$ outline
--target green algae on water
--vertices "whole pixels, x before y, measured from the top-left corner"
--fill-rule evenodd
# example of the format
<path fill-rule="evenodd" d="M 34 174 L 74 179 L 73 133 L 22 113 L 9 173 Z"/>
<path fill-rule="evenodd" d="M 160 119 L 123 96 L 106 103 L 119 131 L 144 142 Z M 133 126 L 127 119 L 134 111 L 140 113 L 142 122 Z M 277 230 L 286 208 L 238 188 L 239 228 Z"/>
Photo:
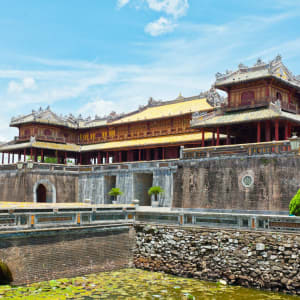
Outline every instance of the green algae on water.
<path fill-rule="evenodd" d="M 191 300 L 201 299 L 228 300 L 238 300 L 242 299 L 249 300 L 267 299 L 278 300 L 285 300 L 300 299 L 300 297 L 267 292 L 235 286 L 222 285 L 214 283 L 201 281 L 196 279 L 178 277 L 166 274 L 135 269 L 122 269 L 122 270 L 88 275 L 69 279 L 67 278 L 36 283 L 24 286 L 16 287 L 12 287 L 8 285 L 0 286 L 0 298 L 5 299 L 24 299 L 28 300 L 35 299 L 57 299 L 61 300 L 66 299 L 142 299 L 168 299 Z"/>

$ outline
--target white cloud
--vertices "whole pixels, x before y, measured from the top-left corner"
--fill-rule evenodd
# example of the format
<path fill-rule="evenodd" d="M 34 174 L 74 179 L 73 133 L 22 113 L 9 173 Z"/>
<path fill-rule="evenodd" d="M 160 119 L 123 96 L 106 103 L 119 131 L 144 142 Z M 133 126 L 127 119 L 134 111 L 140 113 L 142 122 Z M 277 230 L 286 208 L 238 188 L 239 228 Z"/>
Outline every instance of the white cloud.
<path fill-rule="evenodd" d="M 145 28 L 145 32 L 148 33 L 152 36 L 157 36 L 170 32 L 172 32 L 177 25 L 171 21 L 163 17 L 160 17 L 159 19 L 153 22 L 150 22 Z"/>
<path fill-rule="evenodd" d="M 121 8 L 128 4 L 130 1 L 131 0 L 118 0 L 117 5 L 118 8 Z"/>
<path fill-rule="evenodd" d="M 36 83 L 33 77 L 27 77 L 23 79 L 23 80 L 18 82 L 13 80 L 9 82 L 8 87 L 8 92 L 11 93 L 20 93 L 26 90 L 32 90 L 36 89 Z"/>
<path fill-rule="evenodd" d="M 150 9 L 155 10 L 153 11 L 163 12 L 169 15 L 171 15 L 175 18 L 177 18 L 185 15 L 189 7 L 188 0 L 146 0 Z"/>
<path fill-rule="evenodd" d="M 170 32 L 172 32 L 177 25 L 174 20 L 178 19 L 180 17 L 184 16 L 187 12 L 189 5 L 188 0 L 136 0 L 136 3 L 147 3 L 148 9 L 158 12 L 163 13 L 171 17 L 173 20 L 168 19 L 164 17 L 160 17 L 158 20 L 148 23 L 145 27 L 145 32 L 151 34 L 149 35 L 156 36 L 161 35 Z M 118 8 L 122 8 L 124 6 L 129 3 L 130 0 L 118 0 L 117 5 Z M 135 5 L 136 9 L 140 9 L 140 5 Z"/>
<path fill-rule="evenodd" d="M 78 111 L 78 113 L 86 115 L 88 114 L 92 114 L 102 116 L 108 115 L 109 114 L 113 111 L 119 111 L 120 113 L 120 105 L 119 105 L 115 102 L 110 101 L 106 101 L 98 97 L 96 97 L 96 98 L 89 102 L 88 102 L 81 107 Z"/>

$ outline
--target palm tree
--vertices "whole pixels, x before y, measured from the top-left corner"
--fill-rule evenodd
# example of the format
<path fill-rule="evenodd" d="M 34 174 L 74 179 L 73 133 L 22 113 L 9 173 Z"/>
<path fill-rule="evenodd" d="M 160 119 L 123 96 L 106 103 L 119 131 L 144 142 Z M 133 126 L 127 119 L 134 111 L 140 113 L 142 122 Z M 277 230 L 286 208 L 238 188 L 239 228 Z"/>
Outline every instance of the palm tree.
<path fill-rule="evenodd" d="M 109 195 L 114 197 L 114 201 L 118 200 L 117 199 L 117 196 L 121 195 L 124 193 L 119 189 L 121 188 L 113 188 L 109 191 L 108 195 L 109 193 Z"/>
<path fill-rule="evenodd" d="M 153 194 L 155 198 L 155 201 L 158 201 L 158 196 L 159 194 L 163 194 L 164 192 L 164 190 L 159 186 L 155 186 L 151 187 L 148 191 L 148 195 L 151 197 Z"/>

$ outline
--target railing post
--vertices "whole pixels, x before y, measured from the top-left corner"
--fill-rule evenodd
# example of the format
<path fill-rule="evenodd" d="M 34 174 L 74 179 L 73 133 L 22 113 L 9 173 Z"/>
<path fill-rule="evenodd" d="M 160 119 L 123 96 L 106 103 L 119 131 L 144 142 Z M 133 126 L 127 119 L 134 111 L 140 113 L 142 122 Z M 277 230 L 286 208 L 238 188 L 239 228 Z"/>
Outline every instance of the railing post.
<path fill-rule="evenodd" d="M 180 157 L 178 158 L 183 159 L 184 157 L 184 152 L 183 154 L 184 148 L 184 146 L 180 146 Z"/>

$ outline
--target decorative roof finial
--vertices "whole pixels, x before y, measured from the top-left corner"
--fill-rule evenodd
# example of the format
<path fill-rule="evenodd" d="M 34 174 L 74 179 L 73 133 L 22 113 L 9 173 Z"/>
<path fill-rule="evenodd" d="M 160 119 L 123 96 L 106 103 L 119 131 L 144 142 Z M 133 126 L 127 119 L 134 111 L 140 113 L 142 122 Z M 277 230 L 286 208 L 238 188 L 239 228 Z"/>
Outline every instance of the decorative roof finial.
<path fill-rule="evenodd" d="M 276 62 L 280 62 L 282 60 L 282 56 L 279 54 L 278 54 L 275 59 Z"/>
<path fill-rule="evenodd" d="M 184 99 L 184 97 L 183 97 L 181 92 L 180 92 L 178 97 L 176 98 L 177 100 Z"/>
<path fill-rule="evenodd" d="M 253 66 L 259 66 L 265 64 L 260 57 L 256 59 L 258 60 L 257 61 L 255 65 Z"/>
<path fill-rule="evenodd" d="M 242 63 L 241 62 L 238 66 L 239 69 L 245 69 L 248 67 L 246 66 Z"/>

